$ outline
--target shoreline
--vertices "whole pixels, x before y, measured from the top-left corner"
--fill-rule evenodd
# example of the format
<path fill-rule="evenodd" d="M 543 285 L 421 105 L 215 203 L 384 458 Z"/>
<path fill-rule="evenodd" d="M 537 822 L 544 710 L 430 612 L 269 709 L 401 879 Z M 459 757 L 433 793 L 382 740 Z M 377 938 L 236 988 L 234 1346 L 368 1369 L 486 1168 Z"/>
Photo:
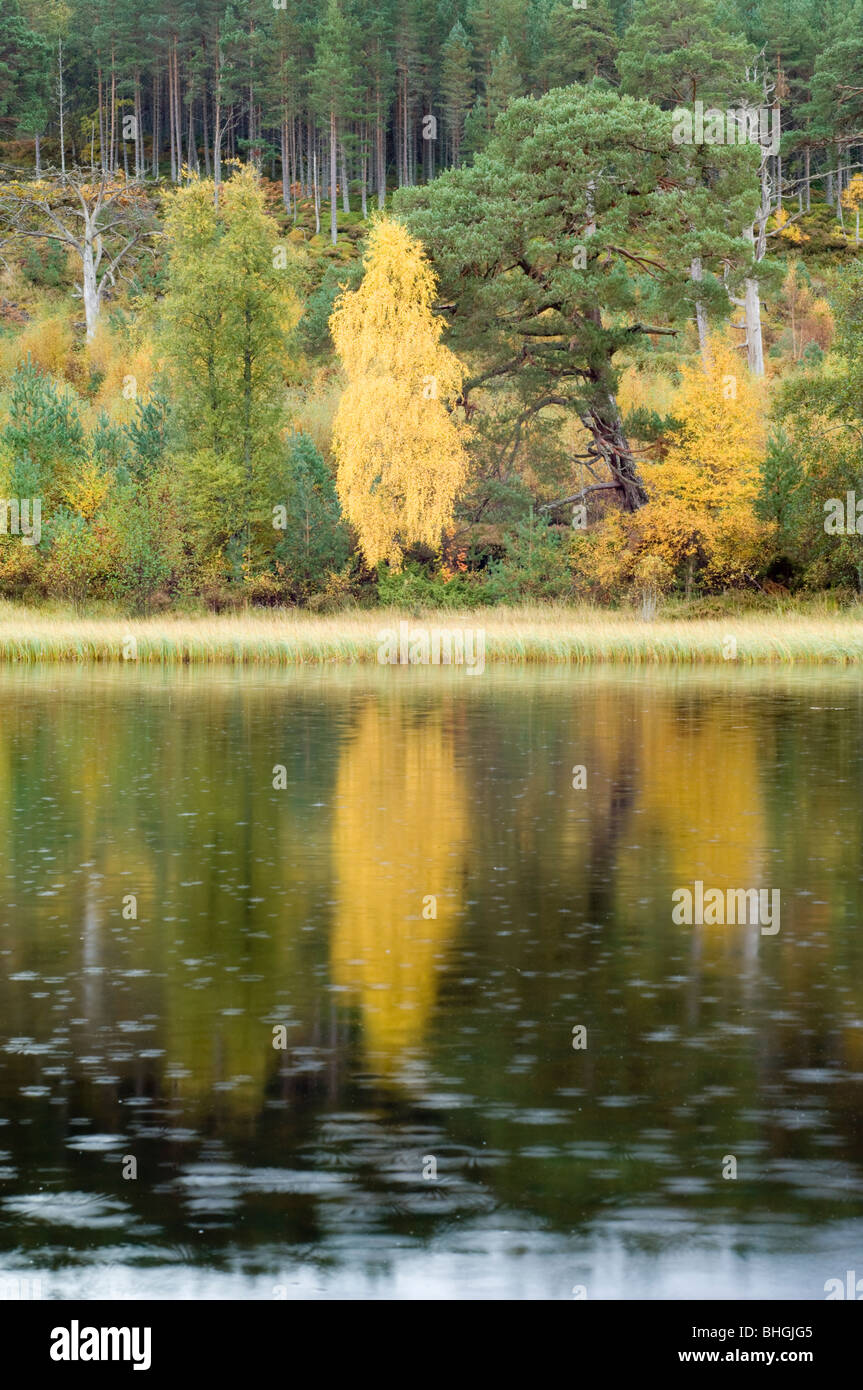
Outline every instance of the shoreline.
<path fill-rule="evenodd" d="M 0 665 L 14 666 L 50 663 L 294 667 L 397 665 L 463 666 L 466 675 L 478 676 L 487 665 L 589 666 L 614 664 L 644 666 L 863 665 L 863 618 L 848 614 L 764 613 L 701 619 L 668 616 L 645 621 L 633 613 L 587 608 L 535 607 L 457 611 L 356 610 L 321 616 L 298 610 L 262 610 L 251 613 L 199 616 L 163 615 L 156 617 L 79 616 L 6 605 L 0 609 Z"/>

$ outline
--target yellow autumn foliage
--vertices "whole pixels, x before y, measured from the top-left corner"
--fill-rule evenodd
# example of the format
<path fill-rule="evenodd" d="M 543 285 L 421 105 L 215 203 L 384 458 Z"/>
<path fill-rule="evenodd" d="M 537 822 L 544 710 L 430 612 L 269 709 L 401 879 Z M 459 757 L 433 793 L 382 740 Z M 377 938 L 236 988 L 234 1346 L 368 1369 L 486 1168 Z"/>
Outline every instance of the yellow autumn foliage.
<path fill-rule="evenodd" d="M 808 345 L 814 343 L 825 352 L 829 349 L 835 335 L 835 324 L 832 311 L 826 299 L 815 292 L 798 259 L 792 259 L 782 285 L 781 299 L 777 307 L 780 315 L 785 321 L 790 335 L 792 353 L 795 361 L 799 361 Z"/>
<path fill-rule="evenodd" d="M 785 208 L 778 208 L 774 215 L 773 222 L 773 228 L 784 240 L 794 244 L 802 244 L 809 241 L 810 237 L 793 221 Z"/>
<path fill-rule="evenodd" d="M 73 346 L 73 333 L 68 314 L 61 312 L 51 312 L 28 323 L 19 334 L 0 340 L 0 378 L 6 383 L 20 364 L 29 360 L 44 372 L 59 378 L 63 377 Z"/>
<path fill-rule="evenodd" d="M 726 340 L 714 337 L 710 344 L 710 364 L 706 369 L 701 361 L 681 367 L 680 383 L 667 405 L 679 427 L 663 457 L 641 465 L 649 502 L 633 515 L 610 510 L 586 536 L 575 539 L 574 562 L 576 573 L 602 597 L 611 597 L 622 588 L 633 586 L 637 593 L 659 595 L 670 587 L 674 574 L 686 577 L 687 589 L 697 570 L 712 584 L 734 583 L 755 572 L 762 557 L 770 526 L 755 515 L 754 504 L 759 488 L 759 466 L 765 450 L 763 386 L 752 377 Z"/>
<path fill-rule="evenodd" d="M 382 218 L 373 224 L 364 263 L 365 275 L 358 290 L 341 294 L 330 320 L 331 333 L 348 382 L 334 421 L 333 449 L 337 463 L 337 490 L 344 514 L 356 531 L 368 565 L 386 562 L 400 569 L 405 547 L 416 544 L 438 547 L 443 530 L 453 523 L 453 504 L 466 479 L 468 466 L 463 439 L 449 408 L 459 396 L 465 374 L 463 363 L 439 341 L 446 325 L 433 311 L 437 281 L 419 243 L 398 223 Z"/>
<path fill-rule="evenodd" d="M 680 385 L 672 400 L 671 411 L 681 426 L 663 461 L 647 465 L 643 471 L 650 502 L 634 517 L 639 539 L 674 566 L 699 560 L 711 581 L 726 583 L 737 581 L 757 568 L 763 549 L 767 525 L 755 516 L 754 505 L 759 487 L 759 466 L 766 446 L 761 388 L 726 341 L 714 339 L 711 344 L 711 362 L 706 371 L 702 363 L 682 367 Z"/>
<path fill-rule="evenodd" d="M 72 510 L 85 519 L 90 520 L 97 514 L 107 497 L 111 484 L 111 476 L 92 460 L 88 459 L 74 476 L 68 481 L 63 489 L 63 498 Z"/>
<path fill-rule="evenodd" d="M 94 400 L 96 407 L 121 420 L 134 418 L 136 399 L 149 395 L 156 367 L 154 344 L 144 335 L 133 337 L 127 332 L 116 331 L 103 322 L 98 325 L 93 338 L 84 345 L 82 354 L 87 370 L 99 378 L 99 385 Z"/>
<path fill-rule="evenodd" d="M 841 197 L 843 206 L 850 210 L 860 209 L 863 205 L 863 174 L 854 174 L 843 191 Z"/>

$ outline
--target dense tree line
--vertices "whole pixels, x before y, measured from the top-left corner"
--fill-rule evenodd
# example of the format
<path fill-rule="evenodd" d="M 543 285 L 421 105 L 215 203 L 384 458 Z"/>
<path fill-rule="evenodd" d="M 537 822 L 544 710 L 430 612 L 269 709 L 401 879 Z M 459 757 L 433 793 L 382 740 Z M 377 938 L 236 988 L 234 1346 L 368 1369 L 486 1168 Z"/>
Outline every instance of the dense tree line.
<path fill-rule="evenodd" d="M 0 536 L 0 593 L 159 604 L 208 595 L 215 602 L 337 602 L 377 585 L 382 598 L 427 597 L 426 577 L 445 602 L 589 594 L 602 600 L 754 585 L 780 574 L 798 583 L 863 587 L 856 533 L 837 543 L 823 530 L 823 504 L 863 478 L 859 426 L 859 219 L 863 199 L 860 61 L 863 3 L 692 1 L 441 0 L 440 5 L 252 2 L 165 10 L 0 0 L 0 245 L 4 298 L 0 298 L 0 494 L 43 500 L 41 541 Z M 698 108 L 754 122 L 757 140 L 678 140 L 680 116 Z"/>
<path fill-rule="evenodd" d="M 698 0 L 586 0 L 581 8 L 563 0 L 261 0 L 0 0 L 0 136 L 33 140 L 38 162 L 47 150 L 53 165 L 89 165 L 103 173 L 179 180 L 184 164 L 220 181 L 225 158 L 241 156 L 281 180 L 286 209 L 295 212 L 298 198 L 328 201 L 334 235 L 336 202 L 383 205 L 387 187 L 427 182 L 442 168 L 461 165 L 487 144 L 497 115 L 517 95 L 540 95 L 555 86 L 594 80 L 667 106 L 699 99 L 737 101 L 749 96 L 782 106 L 783 143 L 770 168 L 777 200 L 791 192 L 808 202 L 814 180 L 836 204 L 863 147 L 863 7 L 860 0 Z"/>

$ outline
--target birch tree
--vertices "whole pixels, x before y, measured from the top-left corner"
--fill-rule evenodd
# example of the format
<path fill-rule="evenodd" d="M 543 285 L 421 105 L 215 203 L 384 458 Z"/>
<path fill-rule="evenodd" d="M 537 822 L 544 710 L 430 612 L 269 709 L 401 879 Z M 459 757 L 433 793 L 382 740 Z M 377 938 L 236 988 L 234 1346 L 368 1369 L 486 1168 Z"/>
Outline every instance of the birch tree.
<path fill-rule="evenodd" d="M 85 173 L 77 171 L 57 180 L 40 179 L 0 183 L 0 245 L 10 246 L 28 239 L 57 243 L 73 252 L 79 263 L 80 277 L 74 290 L 84 304 L 87 340 L 94 337 L 105 297 L 120 275 L 155 229 L 153 210 L 139 183 L 104 177 L 93 183 Z"/>
<path fill-rule="evenodd" d="M 467 475 L 467 456 L 451 409 L 460 395 L 465 370 L 457 357 L 440 342 L 445 322 L 433 312 L 437 280 L 420 246 L 400 224 L 382 219 L 373 226 L 365 261 L 365 276 L 358 290 L 341 295 L 330 321 L 332 337 L 349 381 L 334 422 L 333 447 L 337 462 L 337 491 L 346 517 L 355 528 L 369 566 L 386 562 L 400 570 L 405 547 L 421 543 L 434 548 L 440 544 L 442 530 L 451 523 L 453 504 Z"/>

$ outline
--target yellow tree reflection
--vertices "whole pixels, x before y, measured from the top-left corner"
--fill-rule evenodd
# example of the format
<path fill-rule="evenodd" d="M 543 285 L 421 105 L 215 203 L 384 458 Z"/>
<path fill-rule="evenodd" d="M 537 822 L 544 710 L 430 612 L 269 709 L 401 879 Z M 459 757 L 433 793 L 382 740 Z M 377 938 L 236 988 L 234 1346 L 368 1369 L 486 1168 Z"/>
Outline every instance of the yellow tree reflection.
<path fill-rule="evenodd" d="M 366 1054 L 377 1072 L 392 1073 L 405 1053 L 422 1041 L 434 1006 L 438 974 L 457 925 L 467 820 L 463 779 L 456 766 L 453 736 L 447 721 L 448 701 L 426 714 L 396 701 L 372 701 L 363 709 L 355 735 L 343 756 L 338 777 L 333 832 L 333 855 L 337 905 L 331 948 L 332 977 L 359 1004 Z"/>

